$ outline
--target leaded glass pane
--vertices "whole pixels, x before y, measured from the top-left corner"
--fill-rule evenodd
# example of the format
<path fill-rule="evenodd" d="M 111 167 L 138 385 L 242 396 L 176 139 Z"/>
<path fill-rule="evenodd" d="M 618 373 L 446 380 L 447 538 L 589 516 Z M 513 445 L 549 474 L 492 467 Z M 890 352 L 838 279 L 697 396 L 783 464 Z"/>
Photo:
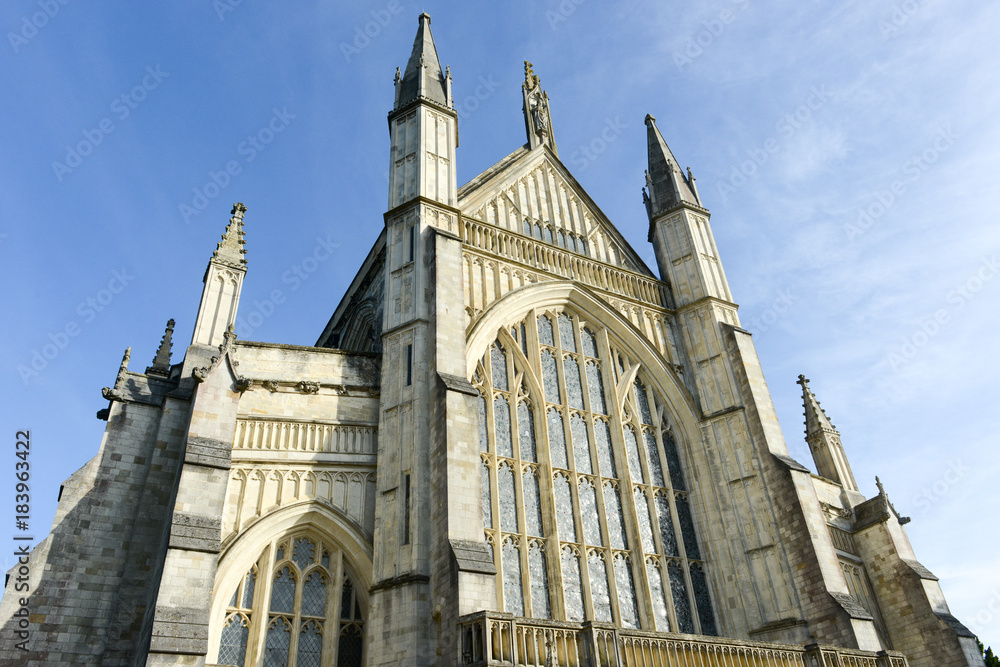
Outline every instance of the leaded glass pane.
<path fill-rule="evenodd" d="M 599 356 L 597 349 L 597 343 L 595 335 L 587 328 L 583 328 L 581 332 L 582 345 L 584 354 L 589 357 L 596 358 Z"/>
<path fill-rule="evenodd" d="M 581 479 L 578 486 L 584 537 L 586 544 L 594 546 L 603 546 L 602 534 L 597 505 L 597 491 L 591 482 L 586 479 Z"/>
<path fill-rule="evenodd" d="M 650 469 L 653 484 L 660 486 L 665 486 L 664 478 L 658 449 L 655 436 L 652 431 L 646 430 L 644 433 L 644 441 Z"/>
<path fill-rule="evenodd" d="M 542 536 L 542 514 L 540 500 L 540 493 L 539 480 L 535 472 L 529 469 L 524 471 L 522 475 L 522 486 L 524 497 L 524 506 L 526 526 L 526 534 L 534 536 Z"/>
<path fill-rule="evenodd" d="M 294 541 L 292 560 L 297 564 L 300 569 L 305 569 L 314 559 L 316 544 L 307 538 L 302 538 Z"/>
<path fill-rule="evenodd" d="M 688 599 L 688 595 L 681 566 L 677 562 L 672 562 L 669 566 L 668 571 L 675 613 L 677 620 L 679 632 L 688 633 L 694 633 L 694 626 Z"/>
<path fill-rule="evenodd" d="M 484 524 L 485 528 L 493 528 L 492 513 L 491 494 L 490 473 L 489 466 L 484 462 L 481 469 L 482 505 Z"/>
<path fill-rule="evenodd" d="M 364 641 L 363 634 L 361 628 L 353 624 L 351 625 L 346 625 L 342 628 L 338 644 L 338 656 L 337 663 L 338 667 L 362 667 L 362 660 Z"/>
<path fill-rule="evenodd" d="M 480 448 L 480 452 L 487 452 L 489 448 L 488 441 L 487 407 L 485 397 L 480 393 L 478 401 L 479 438 Z"/>
<path fill-rule="evenodd" d="M 551 244 L 553 243 L 553 238 L 552 229 L 546 225 L 542 230 L 543 236 L 544 241 Z"/>
<path fill-rule="evenodd" d="M 321 563 L 324 567 L 329 569 L 330 565 L 330 556 L 328 551 L 324 551 L 321 559 Z"/>
<path fill-rule="evenodd" d="M 267 632 L 265 643 L 264 667 L 287 667 L 289 646 L 290 646 L 290 628 L 287 622 L 280 619 L 276 619 L 272 623 Z"/>
<path fill-rule="evenodd" d="M 508 532 L 518 532 L 518 525 L 515 494 L 514 473 L 510 466 L 503 464 L 498 467 L 498 488 L 501 530 Z"/>
<path fill-rule="evenodd" d="M 591 594 L 594 612 L 594 620 L 605 622 L 611 622 L 612 618 L 607 569 L 605 562 L 596 552 L 592 552 L 588 557 L 588 566 L 590 577 Z"/>
<path fill-rule="evenodd" d="M 285 558 L 285 548 L 284 543 L 278 546 L 276 551 L 275 562 L 279 562 Z"/>
<path fill-rule="evenodd" d="M 282 613 L 293 613 L 293 609 L 295 589 L 295 580 L 289 567 L 284 567 L 277 574 L 272 585 L 270 611 Z"/>
<path fill-rule="evenodd" d="M 639 455 L 638 447 L 634 430 L 630 427 L 624 428 L 624 438 L 630 473 L 633 481 L 637 483 L 641 483 L 645 481 L 643 475 Z"/>
<path fill-rule="evenodd" d="M 639 525 L 639 530 L 644 552 L 647 553 L 654 553 L 655 549 L 651 525 L 649 509 L 646 494 L 639 488 L 634 489 L 634 498 Z"/>
<path fill-rule="evenodd" d="M 541 227 L 537 222 L 533 227 L 533 236 L 541 241 L 542 235 Z"/>
<path fill-rule="evenodd" d="M 219 653 L 219 663 L 239 667 L 244 667 L 245 663 L 249 629 L 245 617 L 239 614 L 235 614 L 226 620 L 222 632 Z"/>
<path fill-rule="evenodd" d="M 529 549 L 528 560 L 532 608 L 532 616 L 536 618 L 551 618 L 551 613 L 547 580 L 545 553 L 540 545 L 536 543 L 531 545 Z"/>
<path fill-rule="evenodd" d="M 559 538 L 564 541 L 576 542 L 576 532 L 570 482 L 564 475 L 560 474 L 554 477 L 554 492 L 556 503 L 557 525 Z"/>
<path fill-rule="evenodd" d="M 543 349 L 541 353 L 541 357 L 543 381 L 544 391 L 546 400 L 553 403 L 560 403 L 560 396 L 558 378 L 557 361 L 551 351 Z"/>
<path fill-rule="evenodd" d="M 522 460 L 534 462 L 537 462 L 535 439 L 534 423 L 532 410 L 526 402 L 523 401 L 518 404 L 518 423 L 520 456 Z"/>
<path fill-rule="evenodd" d="M 634 383 L 635 393 L 640 415 L 643 424 L 652 424 L 652 418 L 648 398 L 644 386 L 637 378 Z"/>
<path fill-rule="evenodd" d="M 512 441 L 510 408 L 506 398 L 503 396 L 498 396 L 494 401 L 494 413 L 495 427 L 494 431 L 496 446 L 496 452 L 498 456 L 513 457 L 513 448 Z"/>
<path fill-rule="evenodd" d="M 656 629 L 664 632 L 669 631 L 669 618 L 661 569 L 652 561 L 647 563 L 647 571 L 652 594 L 652 603 L 654 615 L 656 623 Z"/>
<path fill-rule="evenodd" d="M 622 626 L 628 628 L 639 628 L 638 609 L 634 580 L 630 563 L 626 557 L 620 554 L 614 558 L 614 567 L 616 584 L 618 591 L 619 606 Z"/>
<path fill-rule="evenodd" d="M 550 408 L 547 413 L 548 430 L 550 449 L 550 458 L 552 466 L 558 468 L 568 468 L 568 463 L 563 422 L 561 414 L 554 408 Z"/>
<path fill-rule="evenodd" d="M 663 431 L 663 443 L 667 460 L 671 482 L 674 489 L 681 490 L 685 490 L 683 475 L 675 441 L 669 432 Z"/>
<path fill-rule="evenodd" d="M 610 478 L 617 478 L 617 473 L 615 465 L 611 441 L 610 428 L 607 422 L 600 420 L 595 420 L 594 427 L 600 473 L 603 477 Z"/>
<path fill-rule="evenodd" d="M 503 543 L 501 555 L 503 566 L 504 611 L 519 616 L 524 616 L 524 606 L 521 573 L 520 553 L 518 549 L 509 539 Z"/>
<path fill-rule="evenodd" d="M 574 414 L 571 418 L 571 432 L 575 463 L 577 472 L 589 474 L 593 473 L 589 442 L 589 438 L 585 419 L 580 414 Z"/>
<path fill-rule="evenodd" d="M 584 410 L 583 393 L 579 367 L 575 358 L 568 356 L 563 359 L 565 379 L 569 405 L 576 409 Z"/>
<path fill-rule="evenodd" d="M 668 498 L 661 494 L 657 494 L 655 500 L 658 518 L 658 523 L 664 554 L 668 556 L 679 556 L 674 527 L 670 511 Z"/>
<path fill-rule="evenodd" d="M 325 577 L 319 571 L 313 571 L 306 579 L 304 583 L 302 601 L 302 615 L 311 616 L 321 617 L 325 616 L 326 594 L 327 590 Z"/>
<path fill-rule="evenodd" d="M 345 577 L 342 589 L 341 612 L 341 619 L 351 619 L 351 612 L 353 596 L 353 585 L 351 580 Z"/>
<path fill-rule="evenodd" d="M 322 645 L 323 638 L 320 629 L 320 625 L 311 621 L 304 624 L 299 637 L 296 662 L 296 667 L 320 667 L 321 663 Z"/>
<path fill-rule="evenodd" d="M 228 606 L 231 607 L 237 607 L 239 592 L 239 583 L 233 593 L 232 597 Z"/>
<path fill-rule="evenodd" d="M 601 371 L 596 362 L 588 361 L 586 365 L 586 371 L 592 411 L 601 414 L 607 414 L 607 409 L 604 394 Z"/>
<path fill-rule="evenodd" d="M 529 221 L 526 217 L 522 225 L 522 233 L 526 236 L 532 236 L 532 228 Z"/>
<path fill-rule="evenodd" d="M 528 349 L 526 333 L 526 327 L 524 322 L 519 323 L 519 330 L 520 334 L 519 339 L 522 351 L 526 357 L 528 353 Z"/>
<path fill-rule="evenodd" d="M 548 316 L 544 315 L 538 317 L 538 329 L 539 343 L 543 345 L 554 346 L 554 335 L 552 323 Z"/>
<path fill-rule="evenodd" d="M 706 635 L 717 635 L 713 612 L 705 574 L 700 564 L 696 563 L 691 565 L 690 572 L 695 600 L 701 627 L 701 634 Z"/>
<path fill-rule="evenodd" d="M 676 496 L 675 502 L 681 529 L 681 533 L 683 538 L 687 557 L 693 559 L 700 559 L 700 555 L 690 510 L 687 500 L 681 496 Z"/>
<path fill-rule="evenodd" d="M 571 317 L 564 313 L 559 316 L 559 323 L 560 341 L 564 351 L 576 352 L 576 347 L 573 322 Z"/>
<path fill-rule="evenodd" d="M 624 527 L 623 514 L 619 490 L 613 485 L 609 483 L 605 483 L 603 489 L 606 513 L 608 524 L 610 543 L 613 548 L 618 549 L 628 549 L 628 542 Z"/>
<path fill-rule="evenodd" d="M 492 375 L 493 388 L 505 391 L 509 390 L 508 381 L 508 377 L 505 353 L 499 343 L 495 342 L 491 347 L 490 351 Z"/>
<path fill-rule="evenodd" d="M 563 248 L 566 248 L 566 235 L 561 229 L 558 233 L 558 245 Z"/>
<path fill-rule="evenodd" d="M 569 547 L 562 548 L 561 557 L 563 581 L 563 590 L 565 602 L 567 620 L 574 621 L 582 621 L 584 617 L 584 610 L 582 594 L 582 583 L 579 557 Z"/>

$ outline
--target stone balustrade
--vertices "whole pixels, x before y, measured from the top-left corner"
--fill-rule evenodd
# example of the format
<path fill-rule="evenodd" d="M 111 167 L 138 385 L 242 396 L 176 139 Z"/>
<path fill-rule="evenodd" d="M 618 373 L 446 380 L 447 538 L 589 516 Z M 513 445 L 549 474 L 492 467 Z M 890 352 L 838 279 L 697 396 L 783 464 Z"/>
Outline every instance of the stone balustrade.
<path fill-rule="evenodd" d="M 506 613 L 482 611 L 462 617 L 459 623 L 460 648 L 462 653 L 462 664 L 477 667 L 512 666 L 523 667 L 907 667 L 906 657 L 897 652 L 872 652 L 821 645 L 800 646 L 746 641 L 724 638 L 630 630 L 603 623 L 589 622 L 577 623 L 515 617 Z"/>

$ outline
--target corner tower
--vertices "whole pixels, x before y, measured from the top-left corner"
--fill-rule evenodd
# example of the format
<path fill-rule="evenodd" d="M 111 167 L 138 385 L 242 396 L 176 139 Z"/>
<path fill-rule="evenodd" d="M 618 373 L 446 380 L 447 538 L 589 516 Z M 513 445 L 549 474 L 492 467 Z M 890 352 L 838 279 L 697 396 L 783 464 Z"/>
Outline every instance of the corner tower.
<path fill-rule="evenodd" d="M 441 69 L 427 14 L 421 14 L 413 48 L 404 73 L 395 77 L 395 106 L 388 116 L 391 144 L 389 209 L 385 216 L 384 312 L 382 326 L 382 369 L 370 630 L 368 634 L 368 660 L 371 665 L 457 664 L 460 660 L 455 631 L 459 615 L 494 607 L 493 580 L 495 569 L 482 539 L 475 397 L 477 393 L 467 379 L 462 241 L 457 235 L 461 215 L 456 206 L 455 152 L 458 142 L 457 115 L 452 104 L 450 71 Z"/>

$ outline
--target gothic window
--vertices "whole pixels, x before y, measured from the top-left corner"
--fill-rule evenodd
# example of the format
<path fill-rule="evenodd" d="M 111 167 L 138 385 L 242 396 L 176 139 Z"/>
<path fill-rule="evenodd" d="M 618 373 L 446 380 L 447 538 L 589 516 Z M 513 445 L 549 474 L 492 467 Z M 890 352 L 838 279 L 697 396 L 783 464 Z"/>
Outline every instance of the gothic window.
<path fill-rule="evenodd" d="M 558 310 L 537 313 L 504 328 L 479 362 L 472 381 L 479 392 L 480 440 L 484 537 L 497 570 L 498 608 L 516 615 L 572 621 L 591 620 L 616 623 L 623 627 L 711 634 L 716 632 L 707 568 L 702 563 L 677 446 L 666 419 L 666 406 L 650 377 L 604 329 L 589 325 L 576 313 Z"/>
<path fill-rule="evenodd" d="M 219 642 L 218 663 L 246 667 L 257 665 L 268 667 L 319 667 L 333 662 L 335 653 L 338 666 L 363 665 L 364 628 L 363 601 L 359 596 L 345 556 L 339 547 L 307 532 L 282 537 L 268 547 L 239 583 L 231 598 L 223 620 Z"/>

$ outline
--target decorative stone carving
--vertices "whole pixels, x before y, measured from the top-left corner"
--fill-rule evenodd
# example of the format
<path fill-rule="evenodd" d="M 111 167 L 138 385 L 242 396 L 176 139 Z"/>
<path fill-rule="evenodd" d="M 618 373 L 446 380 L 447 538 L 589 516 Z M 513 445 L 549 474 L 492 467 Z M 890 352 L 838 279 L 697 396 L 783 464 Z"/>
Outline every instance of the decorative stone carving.
<path fill-rule="evenodd" d="M 302 381 L 295 386 L 299 391 L 306 394 L 317 394 L 320 388 L 320 384 L 316 382 Z"/>

